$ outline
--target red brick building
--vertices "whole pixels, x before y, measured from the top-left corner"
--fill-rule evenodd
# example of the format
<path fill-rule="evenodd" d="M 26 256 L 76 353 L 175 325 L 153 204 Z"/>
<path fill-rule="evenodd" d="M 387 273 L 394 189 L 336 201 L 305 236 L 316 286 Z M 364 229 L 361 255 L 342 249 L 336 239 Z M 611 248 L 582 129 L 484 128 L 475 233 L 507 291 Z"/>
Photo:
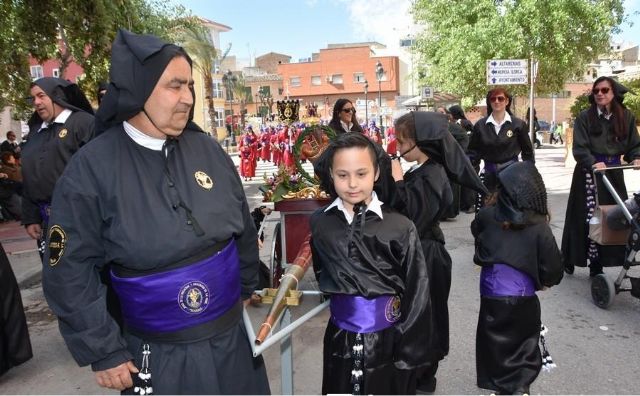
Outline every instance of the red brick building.
<path fill-rule="evenodd" d="M 283 63 L 278 65 L 278 74 L 282 75 L 283 96 L 302 100 L 302 106 L 309 104 L 317 104 L 319 115 L 324 118 L 330 118 L 335 101 L 340 98 L 346 98 L 354 102 L 364 103 L 365 79 L 368 83 L 368 112 L 369 118 L 378 120 L 381 112 L 384 117 L 384 126 L 390 125 L 392 112 L 396 106 L 395 97 L 399 95 L 400 77 L 400 71 L 399 60 L 397 56 L 388 56 L 378 57 L 373 54 L 375 43 L 362 43 L 358 44 L 347 44 L 321 49 L 311 62 L 293 63 Z M 379 110 L 377 103 L 378 93 L 378 82 L 376 76 L 376 63 L 381 62 L 384 72 L 380 84 L 382 106 Z M 364 106 L 360 105 L 357 114 L 360 122 L 364 122 Z"/>

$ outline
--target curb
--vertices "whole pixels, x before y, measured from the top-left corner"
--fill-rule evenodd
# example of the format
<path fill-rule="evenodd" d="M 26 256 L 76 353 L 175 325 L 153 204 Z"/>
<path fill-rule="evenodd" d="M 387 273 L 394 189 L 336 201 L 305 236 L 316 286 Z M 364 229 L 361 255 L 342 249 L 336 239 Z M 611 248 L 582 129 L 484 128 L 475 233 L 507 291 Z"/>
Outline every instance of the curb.
<path fill-rule="evenodd" d="M 38 267 L 30 270 L 23 275 L 21 280 L 19 279 L 17 280 L 19 289 L 27 289 L 37 284 L 41 281 L 42 277 L 42 273 L 41 268 Z"/>

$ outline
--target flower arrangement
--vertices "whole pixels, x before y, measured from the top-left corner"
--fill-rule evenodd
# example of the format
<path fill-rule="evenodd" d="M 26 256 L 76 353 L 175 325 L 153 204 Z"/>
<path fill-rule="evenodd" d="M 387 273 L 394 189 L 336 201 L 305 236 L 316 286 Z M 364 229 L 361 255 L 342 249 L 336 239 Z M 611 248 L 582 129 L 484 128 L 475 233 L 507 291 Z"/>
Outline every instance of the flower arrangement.
<path fill-rule="evenodd" d="M 284 199 L 326 199 L 330 197 L 319 188 L 319 181 L 313 176 L 308 174 L 303 168 L 301 162 L 301 156 L 311 161 L 315 161 L 324 150 L 329 140 L 335 138 L 335 134 L 333 130 L 325 126 L 316 125 L 305 128 L 298 137 L 292 151 L 294 156 L 295 168 L 288 168 L 282 164 L 277 172 L 270 176 L 263 175 L 264 185 L 260 187 L 264 197 L 264 201 L 278 202 Z"/>

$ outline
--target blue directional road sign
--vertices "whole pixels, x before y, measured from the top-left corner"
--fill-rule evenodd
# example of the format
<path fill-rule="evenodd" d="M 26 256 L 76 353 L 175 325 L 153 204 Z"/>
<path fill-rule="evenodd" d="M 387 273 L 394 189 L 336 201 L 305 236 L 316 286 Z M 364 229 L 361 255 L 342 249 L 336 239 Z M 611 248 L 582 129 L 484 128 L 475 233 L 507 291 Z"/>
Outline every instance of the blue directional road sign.
<path fill-rule="evenodd" d="M 528 84 L 528 60 L 524 59 L 502 60 L 487 60 L 487 84 L 490 85 Z"/>

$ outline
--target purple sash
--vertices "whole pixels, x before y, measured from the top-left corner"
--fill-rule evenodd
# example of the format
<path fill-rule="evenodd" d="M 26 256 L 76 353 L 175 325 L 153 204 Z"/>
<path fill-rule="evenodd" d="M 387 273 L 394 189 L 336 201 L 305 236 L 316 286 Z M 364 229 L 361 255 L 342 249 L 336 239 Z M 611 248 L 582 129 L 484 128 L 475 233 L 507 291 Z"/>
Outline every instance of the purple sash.
<path fill-rule="evenodd" d="M 620 155 L 611 155 L 595 154 L 594 152 L 595 163 L 599 162 L 603 162 L 604 163 L 608 166 L 614 166 L 621 165 L 621 160 Z"/>
<path fill-rule="evenodd" d="M 48 203 L 39 203 L 38 205 L 40 212 L 41 217 L 44 224 L 48 224 L 49 220 L 50 210 L 51 204 L 47 202 Z"/>
<path fill-rule="evenodd" d="M 111 271 L 112 284 L 120 300 L 124 322 L 133 329 L 149 333 L 160 333 L 178 331 L 211 321 L 221 316 L 240 300 L 240 275 L 238 251 L 234 239 L 227 246 L 213 256 L 186 266 L 160 273 L 137 277 L 118 277 Z"/>
<path fill-rule="evenodd" d="M 331 295 L 330 307 L 331 315 L 331 321 L 338 327 L 344 330 L 360 333 L 369 333 L 383 330 L 390 327 L 400 319 L 400 298 L 396 296 L 383 296 L 370 299 L 360 296 L 340 294 Z"/>
<path fill-rule="evenodd" d="M 486 266 L 482 267 L 480 278 L 480 292 L 481 296 L 488 297 L 521 296 L 534 296 L 536 290 L 534 281 L 529 275 L 508 265 L 497 263 L 490 266 Z"/>
<path fill-rule="evenodd" d="M 484 162 L 484 171 L 490 173 L 497 173 L 499 169 L 500 170 L 508 166 L 509 165 L 518 161 L 518 160 L 517 156 L 513 158 L 501 163 L 496 163 L 485 161 Z"/>

